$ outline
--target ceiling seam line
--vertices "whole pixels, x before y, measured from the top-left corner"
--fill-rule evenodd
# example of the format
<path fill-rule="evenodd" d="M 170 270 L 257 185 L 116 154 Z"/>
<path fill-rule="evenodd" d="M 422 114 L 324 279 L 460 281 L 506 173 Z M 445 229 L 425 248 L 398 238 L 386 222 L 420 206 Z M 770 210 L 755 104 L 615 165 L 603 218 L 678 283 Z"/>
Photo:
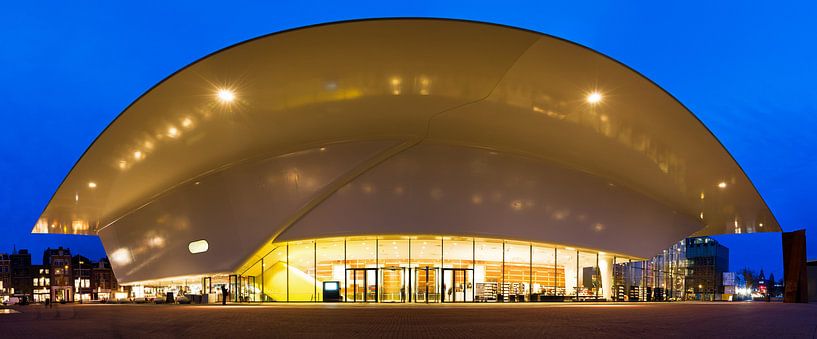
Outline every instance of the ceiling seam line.
<path fill-rule="evenodd" d="M 490 89 L 487 94 L 482 97 L 472 101 L 468 102 L 434 113 L 427 121 L 426 132 L 422 139 L 425 140 L 429 137 L 431 125 L 432 121 L 439 116 L 447 112 L 484 101 L 485 100 L 490 97 L 499 85 L 505 78 L 510 71 L 529 50 L 538 42 L 543 38 L 538 37 L 520 52 L 501 74 L 494 85 Z"/>
<path fill-rule="evenodd" d="M 260 246 L 271 244 L 282 234 L 288 230 L 312 211 L 334 195 L 338 191 L 345 186 L 374 168 L 386 161 L 419 144 L 423 139 L 408 139 L 369 158 L 359 165 L 354 167 L 328 184 L 317 194 L 283 222 L 282 227 L 277 231 L 266 241 Z M 249 258 L 245 258 L 240 265 L 237 266 L 236 271 L 245 266 L 252 263 L 252 253 Z"/>

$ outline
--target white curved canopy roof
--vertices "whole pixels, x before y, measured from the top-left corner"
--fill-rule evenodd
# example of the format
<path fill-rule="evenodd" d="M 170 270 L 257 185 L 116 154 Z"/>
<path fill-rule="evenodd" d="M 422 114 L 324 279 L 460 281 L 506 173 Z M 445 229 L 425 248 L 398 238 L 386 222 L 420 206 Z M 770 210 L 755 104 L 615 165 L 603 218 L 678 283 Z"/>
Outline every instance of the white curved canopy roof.
<path fill-rule="evenodd" d="M 744 172 L 713 135 L 681 103 L 644 77 L 615 61 L 579 45 L 534 32 L 481 23 L 425 19 L 387 19 L 326 24 L 269 35 L 219 51 L 173 74 L 134 102 L 93 143 L 59 187 L 34 229 L 35 233 L 100 234 L 109 253 L 127 247 L 134 263 L 140 248 L 154 260 L 203 237 L 210 237 L 210 250 L 228 257 L 210 267 L 233 269 L 267 241 L 365 233 L 487 234 L 522 239 L 556 241 L 644 256 L 692 233 L 701 235 L 780 231 L 779 225 Z M 220 251 L 213 237 L 240 244 Z M 236 99 L 229 103 L 219 99 L 219 90 L 230 90 Z M 595 90 L 602 94 L 601 103 L 589 104 L 586 96 Z M 134 269 L 125 280 L 148 277 Z M 607 230 L 595 240 L 586 235 Z M 163 274 L 179 272 L 176 266 Z M 624 236 L 644 236 L 638 241 Z"/>

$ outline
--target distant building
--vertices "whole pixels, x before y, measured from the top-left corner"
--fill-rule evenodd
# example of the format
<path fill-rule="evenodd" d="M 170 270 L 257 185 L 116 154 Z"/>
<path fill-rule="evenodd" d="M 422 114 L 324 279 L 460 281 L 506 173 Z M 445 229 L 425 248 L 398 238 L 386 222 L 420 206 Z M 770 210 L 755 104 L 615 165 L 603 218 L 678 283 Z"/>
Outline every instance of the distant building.
<path fill-rule="evenodd" d="M 685 239 L 687 270 L 685 281 L 687 300 L 708 300 L 710 301 L 719 300 L 724 291 L 723 278 L 723 273 L 729 271 L 729 250 L 712 238 L 706 237 L 694 237 Z"/>
<path fill-rule="evenodd" d="M 56 249 L 48 248 L 43 252 L 43 265 L 32 265 L 30 253 L 24 248 L 9 255 L 0 253 L 0 302 L 6 301 L 11 297 L 25 297 L 28 301 L 39 302 L 44 302 L 49 299 L 54 301 L 77 302 L 93 300 L 107 300 L 116 298 L 117 294 L 121 295 L 125 292 L 120 287 L 112 270 L 108 258 L 103 258 L 95 263 L 88 258 L 80 255 L 71 256 L 70 249 L 60 247 Z"/>
<path fill-rule="evenodd" d="M 769 295 L 774 298 L 781 297 L 782 297 L 782 290 L 783 292 L 782 286 L 783 288 L 782 280 L 776 280 L 773 273 L 771 273 L 768 280 L 767 285 Z"/>
<path fill-rule="evenodd" d="M 769 284 L 762 269 L 761 269 L 758 277 L 757 280 L 755 292 L 765 296 L 768 293 L 769 289 Z"/>
<path fill-rule="evenodd" d="M 50 299 L 51 289 L 50 268 L 44 265 L 32 265 L 33 297 L 33 302 L 45 302 L 49 297 Z"/>
<path fill-rule="evenodd" d="M 72 259 L 70 249 L 65 249 L 61 247 L 55 249 L 49 248 L 45 250 L 43 257 L 43 267 L 50 269 L 51 294 L 51 300 L 57 302 L 70 302 L 74 300 L 74 289 L 72 275 Z"/>
<path fill-rule="evenodd" d="M 737 276 L 736 272 L 724 272 L 722 277 L 723 293 L 723 300 L 732 301 L 737 293 Z"/>
<path fill-rule="evenodd" d="M 117 291 L 118 285 L 117 281 L 111 267 L 109 260 L 107 258 L 103 258 L 93 266 L 91 273 L 91 281 L 90 279 L 91 286 L 92 300 L 109 300 L 115 298 L 115 292 Z"/>
<path fill-rule="evenodd" d="M 11 294 L 11 260 L 9 254 L 0 254 L 0 301 L 6 301 Z"/>
<path fill-rule="evenodd" d="M 10 255 L 11 266 L 11 284 L 13 291 L 13 295 L 19 297 L 25 297 L 29 299 L 33 298 L 33 280 L 31 258 L 31 254 L 25 249 L 19 249 Z"/>
<path fill-rule="evenodd" d="M 807 262 L 807 266 L 808 296 L 808 302 L 817 302 L 817 260 L 812 260 Z"/>
<path fill-rule="evenodd" d="M 71 261 L 72 285 L 74 289 L 74 300 L 77 301 L 91 300 L 92 298 L 91 277 L 94 264 L 91 260 L 86 257 L 79 255 L 73 256 Z"/>

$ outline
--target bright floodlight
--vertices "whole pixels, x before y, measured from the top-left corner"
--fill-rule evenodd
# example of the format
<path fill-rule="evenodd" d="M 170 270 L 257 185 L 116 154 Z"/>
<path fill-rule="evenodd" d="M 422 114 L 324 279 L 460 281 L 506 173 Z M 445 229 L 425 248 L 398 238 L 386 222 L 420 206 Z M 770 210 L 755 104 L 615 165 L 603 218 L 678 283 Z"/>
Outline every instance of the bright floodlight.
<path fill-rule="evenodd" d="M 235 94 L 232 90 L 226 89 L 221 89 L 217 91 L 217 96 L 220 101 L 224 103 L 229 103 L 235 100 Z"/>
<path fill-rule="evenodd" d="M 588 103 L 593 104 L 599 103 L 602 99 L 603 98 L 600 92 L 595 91 L 587 95 L 586 99 Z"/>
<path fill-rule="evenodd" d="M 720 182 L 718 185 L 719 188 L 726 188 L 727 184 L 726 182 Z"/>
<path fill-rule="evenodd" d="M 89 188 L 96 188 L 97 186 L 98 185 L 94 182 L 89 182 L 88 185 Z"/>

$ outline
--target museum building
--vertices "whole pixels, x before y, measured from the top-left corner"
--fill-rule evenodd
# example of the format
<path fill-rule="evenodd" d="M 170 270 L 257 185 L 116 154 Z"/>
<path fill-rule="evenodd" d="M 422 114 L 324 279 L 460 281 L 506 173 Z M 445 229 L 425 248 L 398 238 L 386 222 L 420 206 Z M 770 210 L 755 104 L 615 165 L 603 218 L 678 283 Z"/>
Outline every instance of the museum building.
<path fill-rule="evenodd" d="M 465 302 L 647 300 L 646 287 L 670 290 L 682 277 L 671 247 L 689 236 L 781 231 L 777 221 L 743 170 L 709 130 L 680 102 L 641 74 L 614 60 L 580 45 L 540 33 L 487 23 L 434 19 L 379 19 L 322 24 L 263 36 L 215 52 L 177 71 L 138 98 L 101 133 L 67 175 L 36 224 L 32 232 L 99 235 L 121 285 L 131 286 L 133 298 L 153 298 L 171 292 L 220 298 L 220 286 L 229 287 L 231 301 Z M 627 271 L 639 266 L 638 283 L 623 283 Z"/>

